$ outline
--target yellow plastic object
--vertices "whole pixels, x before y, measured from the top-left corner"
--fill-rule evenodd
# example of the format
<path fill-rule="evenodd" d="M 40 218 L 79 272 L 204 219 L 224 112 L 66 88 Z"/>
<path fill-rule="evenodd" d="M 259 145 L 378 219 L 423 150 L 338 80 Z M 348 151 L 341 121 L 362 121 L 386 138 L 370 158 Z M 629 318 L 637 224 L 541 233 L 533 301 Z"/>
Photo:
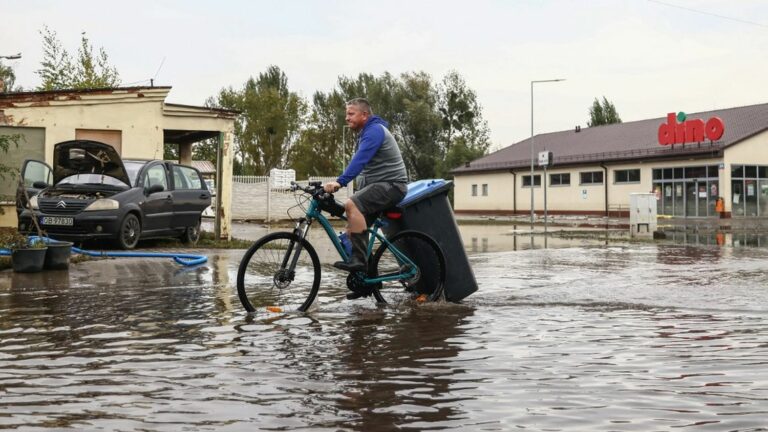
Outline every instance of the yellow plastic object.
<path fill-rule="evenodd" d="M 422 303 L 427 301 L 427 295 L 425 294 L 421 294 L 414 300 L 417 302 Z"/>
<path fill-rule="evenodd" d="M 282 313 L 283 311 L 284 310 L 280 307 L 276 306 L 270 306 L 266 307 L 266 309 L 267 311 L 275 313 Z"/>

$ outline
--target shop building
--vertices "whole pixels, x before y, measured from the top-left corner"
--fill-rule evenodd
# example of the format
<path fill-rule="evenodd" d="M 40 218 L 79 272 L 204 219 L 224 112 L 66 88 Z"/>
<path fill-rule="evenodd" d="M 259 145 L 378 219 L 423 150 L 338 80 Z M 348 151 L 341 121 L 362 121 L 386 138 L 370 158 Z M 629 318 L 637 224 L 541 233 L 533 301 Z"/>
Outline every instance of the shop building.
<path fill-rule="evenodd" d="M 531 138 L 524 140 L 452 170 L 455 177 L 454 204 L 456 213 L 495 214 L 529 214 L 531 206 L 531 188 L 534 196 L 534 212 L 543 214 L 545 190 L 548 214 L 610 215 L 628 216 L 629 194 L 639 192 L 655 192 L 659 214 L 680 217 L 768 217 L 768 103 L 688 114 L 671 113 L 659 118 L 535 135 L 533 142 L 533 155 L 551 152 L 552 162 L 545 169 L 536 162 L 531 179 Z"/>

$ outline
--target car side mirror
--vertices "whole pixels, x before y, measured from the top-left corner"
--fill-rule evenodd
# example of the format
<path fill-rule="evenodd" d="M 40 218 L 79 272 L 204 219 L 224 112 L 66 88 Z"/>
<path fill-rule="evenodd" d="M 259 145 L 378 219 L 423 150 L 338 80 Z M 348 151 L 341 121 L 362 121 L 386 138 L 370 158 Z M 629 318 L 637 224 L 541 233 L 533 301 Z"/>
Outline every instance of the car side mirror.
<path fill-rule="evenodd" d="M 150 187 L 146 189 L 147 193 L 147 195 L 150 195 L 154 193 L 161 192 L 164 190 L 164 186 L 160 184 L 155 184 L 150 186 Z"/>
<path fill-rule="evenodd" d="M 49 187 L 49 186 L 46 182 L 42 181 L 34 181 L 32 187 L 38 189 L 43 189 Z"/>

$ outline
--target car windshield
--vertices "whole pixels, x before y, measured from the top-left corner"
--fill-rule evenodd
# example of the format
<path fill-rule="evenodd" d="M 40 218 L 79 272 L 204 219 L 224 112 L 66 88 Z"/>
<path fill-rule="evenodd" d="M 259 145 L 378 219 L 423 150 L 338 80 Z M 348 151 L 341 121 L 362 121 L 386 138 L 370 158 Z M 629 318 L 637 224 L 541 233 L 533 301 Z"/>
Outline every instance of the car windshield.
<path fill-rule="evenodd" d="M 129 179 L 133 185 L 137 185 L 137 177 L 139 170 L 147 163 L 143 161 L 124 161 L 124 165 L 126 169 Z"/>
<path fill-rule="evenodd" d="M 90 174 L 86 173 L 84 174 L 77 174 L 66 177 L 59 182 L 58 185 L 105 185 L 124 189 L 130 187 L 121 181 L 111 176 L 99 174 Z"/>

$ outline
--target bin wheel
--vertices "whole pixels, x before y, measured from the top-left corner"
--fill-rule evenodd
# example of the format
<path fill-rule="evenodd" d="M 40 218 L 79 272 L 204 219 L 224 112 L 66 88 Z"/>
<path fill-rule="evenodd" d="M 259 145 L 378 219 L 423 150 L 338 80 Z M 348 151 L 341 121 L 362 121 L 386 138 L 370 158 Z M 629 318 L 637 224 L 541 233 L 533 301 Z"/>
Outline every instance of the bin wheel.
<path fill-rule="evenodd" d="M 424 298 L 428 301 L 437 301 L 442 299 L 446 276 L 446 264 L 445 257 L 441 248 L 433 238 L 424 233 L 416 231 L 402 231 L 387 240 L 398 250 L 412 260 L 417 267 L 415 275 L 409 279 L 383 282 L 380 287 L 376 287 L 373 291 L 376 302 L 397 305 L 406 302 Z M 406 265 L 394 255 L 391 248 L 388 244 L 382 244 L 373 255 L 369 264 L 369 277 L 375 277 L 382 275 L 402 273 L 409 270 Z"/>

